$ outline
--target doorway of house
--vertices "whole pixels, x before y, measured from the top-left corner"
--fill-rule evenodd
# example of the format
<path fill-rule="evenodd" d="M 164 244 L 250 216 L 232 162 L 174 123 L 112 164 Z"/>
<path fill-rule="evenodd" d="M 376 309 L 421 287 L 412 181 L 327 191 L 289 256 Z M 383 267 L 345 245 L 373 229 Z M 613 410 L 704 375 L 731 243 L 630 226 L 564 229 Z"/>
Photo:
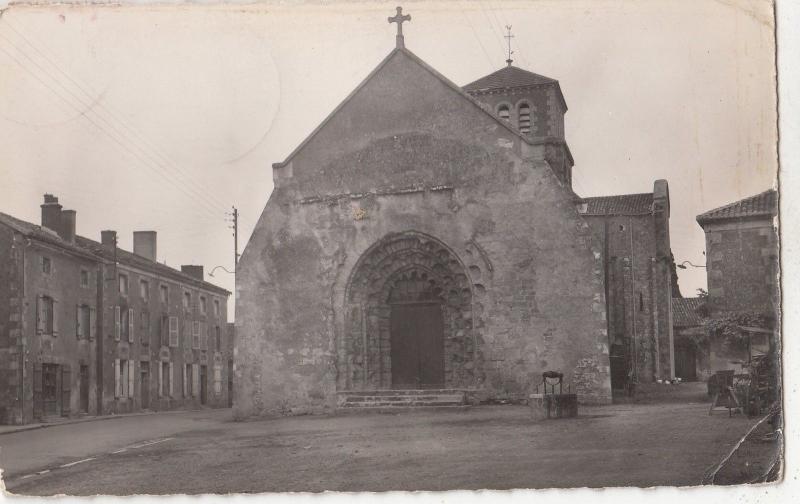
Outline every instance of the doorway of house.
<path fill-rule="evenodd" d="M 205 405 L 207 402 L 207 365 L 200 365 L 200 400 L 202 405 Z"/>
<path fill-rule="evenodd" d="M 60 399 L 61 399 L 59 379 L 59 366 L 55 364 L 42 364 L 42 394 L 43 412 L 44 416 L 54 416 L 60 414 Z"/>
<path fill-rule="evenodd" d="M 392 387 L 398 389 L 426 389 L 444 387 L 444 347 L 443 338 L 444 328 L 441 304 L 435 303 L 392 304 L 390 322 Z"/>
<path fill-rule="evenodd" d="M 697 381 L 697 376 L 696 351 L 695 346 L 691 343 L 681 345 L 676 345 L 674 358 L 675 368 L 675 376 L 680 378 L 684 381 Z"/>
<path fill-rule="evenodd" d="M 80 365 L 79 374 L 80 403 L 79 406 L 80 410 L 79 413 L 88 414 L 89 410 L 89 369 L 88 365 L 84 365 Z"/>
<path fill-rule="evenodd" d="M 228 396 L 228 407 L 233 407 L 233 371 L 234 373 L 233 364 L 233 360 L 228 360 L 227 366 L 228 368 L 227 376 Z"/>
<path fill-rule="evenodd" d="M 149 377 L 150 375 L 149 362 L 145 361 L 140 363 L 140 383 L 141 409 L 149 409 L 149 401 L 150 381 Z"/>

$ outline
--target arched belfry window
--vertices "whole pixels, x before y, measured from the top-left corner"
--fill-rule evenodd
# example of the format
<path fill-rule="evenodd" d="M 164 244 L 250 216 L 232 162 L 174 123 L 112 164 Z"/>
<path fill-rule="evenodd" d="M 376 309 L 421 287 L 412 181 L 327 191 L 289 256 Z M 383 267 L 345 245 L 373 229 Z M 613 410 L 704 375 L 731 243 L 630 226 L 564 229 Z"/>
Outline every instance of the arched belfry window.
<path fill-rule="evenodd" d="M 510 108 L 508 105 L 504 104 L 498 107 L 498 116 L 502 119 L 510 122 Z"/>
<path fill-rule="evenodd" d="M 520 132 L 527 134 L 531 132 L 531 128 L 530 105 L 526 103 L 521 103 L 518 108 L 518 113 L 519 123 L 518 125 Z"/>

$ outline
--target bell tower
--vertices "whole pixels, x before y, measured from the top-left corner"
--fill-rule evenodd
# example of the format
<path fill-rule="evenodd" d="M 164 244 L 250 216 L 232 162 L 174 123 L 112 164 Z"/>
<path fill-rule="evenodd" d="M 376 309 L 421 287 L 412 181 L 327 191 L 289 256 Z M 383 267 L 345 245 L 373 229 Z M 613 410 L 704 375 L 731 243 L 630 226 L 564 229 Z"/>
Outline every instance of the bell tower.
<path fill-rule="evenodd" d="M 566 142 L 564 130 L 564 118 L 567 107 L 558 81 L 514 66 L 510 46 L 510 25 L 509 27 L 509 49 L 505 67 L 464 86 L 464 91 L 477 100 L 483 107 L 514 127 L 522 134 L 527 136 L 535 143 L 544 144 L 548 147 L 546 157 L 559 179 L 571 187 L 573 160 Z"/>

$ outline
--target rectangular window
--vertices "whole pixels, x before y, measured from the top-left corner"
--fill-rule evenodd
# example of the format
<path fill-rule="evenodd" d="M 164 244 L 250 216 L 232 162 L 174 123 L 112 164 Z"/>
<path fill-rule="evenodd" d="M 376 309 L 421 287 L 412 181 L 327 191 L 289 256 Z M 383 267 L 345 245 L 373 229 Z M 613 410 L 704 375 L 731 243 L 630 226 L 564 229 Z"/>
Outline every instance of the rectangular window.
<path fill-rule="evenodd" d="M 91 338 L 91 328 L 92 324 L 91 319 L 91 308 L 86 305 L 78 305 L 76 313 L 76 335 L 79 340 L 83 339 L 87 340 Z"/>
<path fill-rule="evenodd" d="M 206 308 L 207 310 L 206 302 L 206 298 L 203 296 L 201 296 L 200 299 L 200 313 L 204 315 L 206 314 Z"/>
<path fill-rule="evenodd" d="M 195 320 L 192 324 L 192 349 L 200 349 L 201 344 L 200 341 L 200 322 Z"/>
<path fill-rule="evenodd" d="M 128 276 L 120 273 L 119 276 L 119 293 L 125 297 L 128 293 Z"/>
<path fill-rule="evenodd" d="M 178 347 L 178 318 L 175 316 L 171 316 L 169 319 L 169 347 Z"/>
<path fill-rule="evenodd" d="M 85 288 L 89 287 L 90 280 L 90 276 L 89 271 L 85 269 L 81 269 L 80 274 L 80 287 Z"/>
<path fill-rule="evenodd" d="M 149 300 L 149 282 L 146 280 L 140 280 L 139 284 L 140 288 L 140 295 L 144 302 L 150 301 Z"/>
<path fill-rule="evenodd" d="M 120 339 L 123 341 L 130 341 L 131 336 L 130 327 L 130 318 L 132 310 L 122 309 L 120 313 Z"/>
<path fill-rule="evenodd" d="M 42 296 L 38 298 L 37 323 L 37 333 L 42 334 L 55 335 L 56 331 L 55 316 L 55 302 L 53 298 L 48 296 Z"/>
<path fill-rule="evenodd" d="M 52 270 L 52 266 L 51 259 L 48 257 L 42 256 L 41 261 L 41 267 L 42 273 L 48 275 L 50 274 Z"/>
<path fill-rule="evenodd" d="M 116 341 L 120 341 L 121 327 L 121 306 L 115 306 L 115 323 L 114 338 Z"/>
<path fill-rule="evenodd" d="M 190 311 L 191 307 L 191 293 L 187 291 L 184 292 L 183 302 L 183 306 L 186 311 Z"/>
<path fill-rule="evenodd" d="M 149 311 L 142 310 L 140 314 L 140 332 L 139 330 L 141 344 L 144 346 L 149 346 L 151 334 L 150 327 L 150 316 Z"/>
<path fill-rule="evenodd" d="M 169 346 L 169 329 L 170 321 L 168 315 L 161 315 L 160 332 L 160 346 Z"/>
<path fill-rule="evenodd" d="M 160 297 L 161 303 L 166 304 L 168 303 L 168 297 L 169 289 L 167 285 L 160 285 Z"/>
<path fill-rule="evenodd" d="M 221 331 L 219 326 L 215 326 L 214 343 L 214 345 L 215 351 L 220 352 L 221 350 Z"/>
<path fill-rule="evenodd" d="M 214 304 L 214 315 L 215 317 L 219 317 L 220 313 L 220 303 L 218 299 L 214 299 L 213 306 Z"/>

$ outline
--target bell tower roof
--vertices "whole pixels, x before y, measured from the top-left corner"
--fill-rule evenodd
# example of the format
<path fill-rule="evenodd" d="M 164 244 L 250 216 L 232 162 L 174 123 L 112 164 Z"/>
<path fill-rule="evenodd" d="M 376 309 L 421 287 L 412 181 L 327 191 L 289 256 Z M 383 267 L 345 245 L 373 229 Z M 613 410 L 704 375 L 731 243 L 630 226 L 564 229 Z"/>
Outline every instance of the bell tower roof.
<path fill-rule="evenodd" d="M 506 89 L 543 84 L 558 84 L 557 80 L 550 78 L 509 65 L 488 75 L 474 81 L 464 86 L 464 90 L 469 93 L 494 90 Z"/>

